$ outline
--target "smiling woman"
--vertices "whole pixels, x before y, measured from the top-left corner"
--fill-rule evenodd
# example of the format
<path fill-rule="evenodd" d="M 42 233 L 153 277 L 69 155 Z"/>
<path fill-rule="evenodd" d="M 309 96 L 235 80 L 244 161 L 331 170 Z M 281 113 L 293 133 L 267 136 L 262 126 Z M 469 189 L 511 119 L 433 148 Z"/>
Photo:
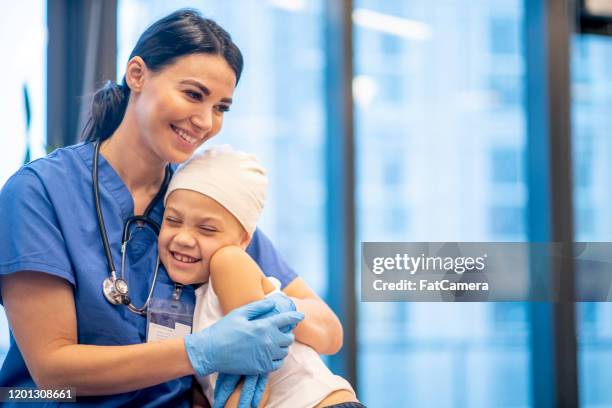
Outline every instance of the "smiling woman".
<path fill-rule="evenodd" d="M 111 150 L 128 148 L 132 151 L 144 150 L 150 158 L 159 162 L 168 162 L 179 163 L 185 161 L 203 143 L 218 133 L 222 125 L 224 112 L 228 111 L 236 82 L 236 75 L 223 56 L 199 53 L 179 57 L 170 65 L 160 71 L 151 70 L 140 56 L 132 57 L 128 63 L 125 80 L 129 90 L 129 100 L 124 119 L 114 133 L 113 137 L 103 142 L 101 151 L 104 156 L 112 156 Z"/>
<path fill-rule="evenodd" d="M 146 343 L 147 318 L 129 311 L 126 307 L 109 303 L 103 294 L 102 282 L 109 277 L 110 259 L 120 265 L 123 254 L 130 281 L 130 299 L 142 306 L 151 286 L 152 299 L 174 299 L 176 286 L 161 267 L 156 285 L 150 286 L 157 261 L 152 231 L 133 223 L 129 247 L 122 255 L 120 245 L 124 223 L 134 215 L 146 214 L 157 225 L 162 222 L 165 170 L 169 163 L 185 161 L 199 146 L 221 130 L 223 114 L 228 108 L 242 70 L 242 55 L 226 31 L 194 10 L 179 10 L 154 23 L 143 33 L 132 52 L 121 85 L 109 83 L 95 94 L 90 118 L 85 131 L 85 143 L 62 148 L 21 168 L 0 191 L 0 211 L 7 219 L 0 224 L 0 291 L 13 335 L 6 360 L 0 371 L 0 385 L 14 387 L 75 388 L 78 406 L 191 406 L 191 374 L 207 375 L 213 372 L 252 375 L 268 373 L 281 365 L 294 336 L 279 329 L 299 323 L 306 313 L 308 317 L 296 332 L 312 326 L 328 335 L 315 337 L 319 342 L 312 346 L 321 352 L 336 350 L 341 340 L 341 328 L 335 315 L 283 261 L 265 235 L 255 229 L 247 251 L 265 273 L 279 279 L 285 292 L 296 297 L 261 301 L 237 309 L 208 328 L 186 336 Z M 94 204 L 92 172 L 95 158 L 98 164 L 99 205 Z M 193 308 L 195 290 L 186 286 L 177 298 Z M 104 224 L 108 241 L 108 260 L 100 240 Z M 277 308 L 278 315 L 254 319 Z M 101 144 L 101 157 L 93 155 Z M 102 212 L 105 222 L 97 225 Z"/>
<path fill-rule="evenodd" d="M 219 132 L 222 125 L 223 113 L 229 110 L 234 89 L 240 77 L 243 65 L 242 55 L 227 33 L 211 20 L 204 19 L 198 24 L 176 24 L 168 34 L 159 31 L 159 22 L 150 26 L 140 38 L 130 56 L 121 86 L 110 83 L 95 94 L 92 114 L 84 133 L 84 139 L 90 141 L 99 137 L 102 142 L 113 133 L 112 143 L 102 143 L 102 155 L 110 150 L 125 147 L 148 150 L 147 154 L 152 160 L 177 163 L 185 161 L 197 147 Z M 175 41 L 175 37 L 169 38 L 169 34 L 185 39 L 173 47 L 161 45 Z M 117 141 L 121 141 L 127 146 L 117 146 Z"/>

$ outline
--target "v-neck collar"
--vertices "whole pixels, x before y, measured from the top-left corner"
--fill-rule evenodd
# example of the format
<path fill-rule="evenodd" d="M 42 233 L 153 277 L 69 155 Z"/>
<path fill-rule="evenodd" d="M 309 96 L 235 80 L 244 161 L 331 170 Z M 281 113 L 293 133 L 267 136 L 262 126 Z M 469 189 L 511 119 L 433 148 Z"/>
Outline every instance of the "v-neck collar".
<path fill-rule="evenodd" d="M 126 219 L 134 214 L 134 205 L 132 196 L 129 190 L 119 175 L 101 153 L 98 160 L 98 176 L 99 182 L 113 197 L 119 206 L 121 211 L 122 218 Z M 81 157 L 84 161 L 91 173 L 93 166 L 94 143 L 90 142 L 84 144 L 78 151 Z"/>

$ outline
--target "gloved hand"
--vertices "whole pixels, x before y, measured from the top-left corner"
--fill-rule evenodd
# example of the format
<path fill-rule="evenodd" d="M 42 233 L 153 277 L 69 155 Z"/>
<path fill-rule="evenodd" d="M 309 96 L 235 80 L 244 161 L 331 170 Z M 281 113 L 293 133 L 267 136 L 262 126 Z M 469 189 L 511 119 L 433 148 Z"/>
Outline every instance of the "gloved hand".
<path fill-rule="evenodd" d="M 239 380 L 244 379 L 240 395 L 240 399 L 238 404 L 238 408 L 256 408 L 260 405 L 266 386 L 268 378 L 267 374 L 241 376 L 240 375 L 219 373 L 215 387 L 213 408 L 223 408 L 227 401 L 238 385 Z"/>
<path fill-rule="evenodd" d="M 262 316 L 263 317 L 284 312 L 297 311 L 296 306 L 294 302 L 288 296 L 281 292 L 277 292 L 267 297 L 269 299 L 274 300 L 275 304 L 274 310 Z M 290 325 L 280 328 L 281 332 L 287 333 L 294 329 L 297 324 Z"/>
<path fill-rule="evenodd" d="M 296 311 L 296 306 L 292 299 L 285 294 L 281 292 L 277 292 L 268 296 L 267 299 L 272 299 L 275 303 L 274 310 L 278 313 L 280 313 L 292 311 Z"/>
<path fill-rule="evenodd" d="M 258 408 L 260 404 L 264 394 L 266 386 L 268 382 L 268 374 L 261 374 L 257 377 L 257 381 L 255 386 L 254 395 L 252 399 L 251 406 L 253 408 Z M 242 394 L 241 397 L 242 400 Z"/>
<path fill-rule="evenodd" d="M 302 313 L 294 311 L 275 315 L 255 320 L 254 319 L 273 310 L 276 303 L 268 298 L 260 301 L 254 302 L 236 309 L 206 329 L 196 333 L 187 335 L 184 340 L 188 357 L 197 376 L 205 376 L 215 372 L 222 372 L 230 374 L 261 374 L 278 369 L 281 365 L 288 352 L 288 347 L 294 340 L 292 333 L 283 333 L 278 329 L 298 324 L 305 317 Z"/>
<path fill-rule="evenodd" d="M 224 407 L 229 397 L 237 386 L 241 378 L 245 378 L 240 396 L 239 408 L 246 408 L 250 406 L 254 408 L 258 407 L 263 396 L 268 379 L 266 374 L 244 376 L 219 373 L 215 387 L 214 408 L 219 407 Z M 287 296 L 281 292 L 278 292 L 266 298 L 274 301 L 275 305 L 273 309 L 257 318 L 258 319 L 263 318 L 281 313 L 296 311 L 296 307 L 293 301 Z M 294 328 L 297 323 L 280 328 L 281 332 L 288 333 Z"/>

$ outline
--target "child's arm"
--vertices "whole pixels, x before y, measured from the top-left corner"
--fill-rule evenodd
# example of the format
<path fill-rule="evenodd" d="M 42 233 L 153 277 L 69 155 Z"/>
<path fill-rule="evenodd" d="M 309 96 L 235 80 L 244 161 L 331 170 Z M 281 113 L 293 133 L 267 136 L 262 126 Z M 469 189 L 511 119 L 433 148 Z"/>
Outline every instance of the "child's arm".
<path fill-rule="evenodd" d="M 275 287 L 266 279 L 257 265 L 244 250 L 235 246 L 229 246 L 218 249 L 210 260 L 210 273 L 212 286 L 219 299 L 224 315 L 238 307 L 264 298 L 266 293 L 271 292 Z M 242 387 L 242 381 L 229 398 L 225 407 L 237 407 Z M 259 407 L 265 406 L 269 393 L 269 386 L 267 385 Z"/>
<path fill-rule="evenodd" d="M 224 315 L 239 307 L 258 300 L 264 299 L 266 293 L 273 291 L 274 287 L 265 277 L 255 261 L 243 250 L 239 247 L 235 246 L 227 246 L 216 251 L 210 261 L 210 274 L 213 288 L 219 299 Z"/>
<path fill-rule="evenodd" d="M 313 348 L 318 354 L 334 354 L 340 350 L 343 340 L 343 331 L 341 323 L 335 314 L 329 307 L 307 284 L 304 280 L 298 277 L 285 287 L 283 292 L 293 300 L 297 309 L 305 315 L 304 320 L 297 325 L 293 332 L 297 340 Z M 262 293 L 259 289 L 253 292 L 254 283 L 259 282 L 271 288 L 273 287 L 255 262 L 246 253 L 238 254 L 241 249 L 237 247 L 230 251 L 238 255 L 234 258 L 230 253 L 228 257 L 230 265 L 233 259 L 244 259 L 241 263 L 229 268 L 231 276 L 224 276 L 223 279 L 228 281 L 228 289 L 225 294 L 225 299 L 221 302 L 231 310 L 246 303 L 244 299 L 256 300 L 261 299 Z M 251 287 L 244 297 L 232 288 L 239 287 L 248 277 Z M 214 256 L 226 249 L 221 248 Z M 215 271 L 211 263 L 211 274 Z M 221 297 L 215 285 L 215 290 L 221 299 Z M 268 288 L 265 293 L 273 290 Z M 242 269 L 245 269 L 244 275 Z"/>

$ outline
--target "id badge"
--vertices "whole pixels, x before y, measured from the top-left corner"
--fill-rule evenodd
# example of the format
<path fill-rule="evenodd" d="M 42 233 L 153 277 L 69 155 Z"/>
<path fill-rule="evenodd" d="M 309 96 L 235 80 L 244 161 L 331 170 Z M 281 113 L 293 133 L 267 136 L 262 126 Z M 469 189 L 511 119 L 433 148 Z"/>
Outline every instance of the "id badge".
<path fill-rule="evenodd" d="M 175 338 L 181 338 L 191 333 L 194 310 L 194 305 L 172 299 L 164 299 L 152 298 L 147 309 L 147 342 L 152 342 Z"/>

